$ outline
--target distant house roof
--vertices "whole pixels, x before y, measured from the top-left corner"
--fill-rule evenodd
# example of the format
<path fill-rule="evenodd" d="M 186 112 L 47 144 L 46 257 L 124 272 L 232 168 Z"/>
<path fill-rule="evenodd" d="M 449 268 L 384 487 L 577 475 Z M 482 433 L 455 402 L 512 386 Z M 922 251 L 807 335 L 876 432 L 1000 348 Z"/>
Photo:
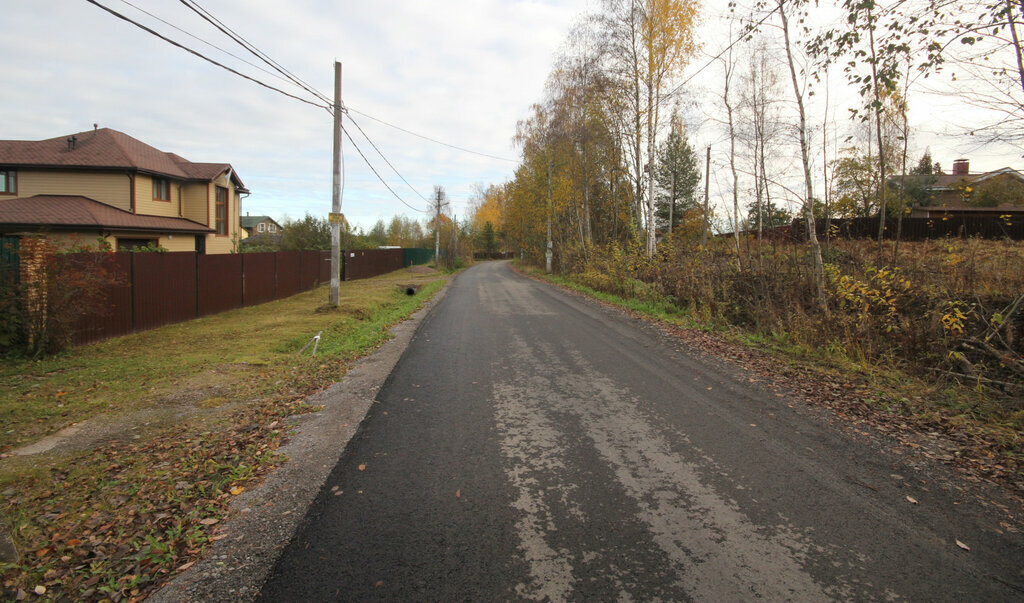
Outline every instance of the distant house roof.
<path fill-rule="evenodd" d="M 210 181 L 230 170 L 231 176 L 240 192 L 248 192 L 229 163 L 193 163 L 176 154 L 161 151 L 126 134 L 109 128 L 101 128 L 39 141 L 0 140 L 0 165 L 11 167 L 49 167 L 99 169 L 127 169 L 185 180 Z"/>
<path fill-rule="evenodd" d="M 268 220 L 276 224 L 278 223 L 269 216 L 251 216 L 247 215 L 240 217 L 240 225 L 244 228 L 252 228 L 256 226 L 260 223 Z"/>
<path fill-rule="evenodd" d="M 44 228 L 51 230 L 88 230 L 206 234 L 215 233 L 214 229 L 187 219 L 133 214 L 83 196 L 36 195 L 27 198 L 0 199 L 0 228 L 8 231 L 21 229 L 36 230 Z"/>
<path fill-rule="evenodd" d="M 904 178 L 908 181 L 916 179 L 931 180 L 926 188 L 937 191 L 945 191 L 954 190 L 957 184 L 981 182 L 1000 175 L 1008 175 L 1024 182 L 1024 174 L 1008 167 L 981 173 L 951 174 L 938 174 L 894 176 L 889 179 L 890 182 L 897 184 Z"/>

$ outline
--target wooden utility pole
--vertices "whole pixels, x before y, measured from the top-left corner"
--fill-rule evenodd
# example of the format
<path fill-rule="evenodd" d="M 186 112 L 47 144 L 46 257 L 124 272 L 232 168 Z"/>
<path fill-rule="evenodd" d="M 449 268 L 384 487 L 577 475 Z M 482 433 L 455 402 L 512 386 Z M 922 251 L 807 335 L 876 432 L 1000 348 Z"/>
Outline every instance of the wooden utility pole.
<path fill-rule="evenodd" d="M 673 233 L 674 210 L 676 202 L 675 195 L 676 194 L 675 187 L 675 172 L 673 166 L 671 173 L 671 186 L 669 211 L 668 230 L 669 234 Z"/>
<path fill-rule="evenodd" d="M 333 139 L 333 167 L 332 200 L 331 233 L 331 274 L 330 305 L 337 307 L 341 301 L 339 293 L 341 258 L 340 254 L 341 202 L 341 170 L 340 166 L 342 125 L 341 76 L 341 63 L 335 60 L 334 69 Z"/>
<path fill-rule="evenodd" d="M 703 228 L 701 242 L 701 246 L 706 246 L 708 232 L 710 228 L 709 215 L 709 190 L 710 160 L 711 148 L 709 145 L 706 150 L 706 165 L 705 184 L 703 222 Z"/>
<path fill-rule="evenodd" d="M 553 246 L 552 241 L 552 183 L 552 163 L 550 159 L 548 161 L 548 188 L 547 195 L 548 199 L 547 234 L 547 245 L 545 254 L 546 262 L 546 273 L 550 274 L 552 271 Z"/>
<path fill-rule="evenodd" d="M 439 186 L 435 186 L 435 202 L 436 206 L 435 219 L 435 266 L 440 267 L 440 242 L 441 214 L 444 203 L 443 202 L 445 196 L 443 187 Z"/>

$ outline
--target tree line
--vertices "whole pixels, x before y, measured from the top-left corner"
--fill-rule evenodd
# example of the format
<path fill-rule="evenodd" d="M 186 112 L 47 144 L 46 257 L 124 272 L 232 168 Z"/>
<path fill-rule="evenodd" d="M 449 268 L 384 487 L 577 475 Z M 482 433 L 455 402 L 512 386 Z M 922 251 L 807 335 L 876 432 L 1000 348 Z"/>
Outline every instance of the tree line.
<path fill-rule="evenodd" d="M 550 247 L 560 270 L 584 267 L 594 252 L 612 246 L 639 248 L 650 259 L 666 237 L 706 240 L 716 231 L 732 233 L 737 263 L 747 261 L 741 250 L 741 233 L 759 233 L 797 217 L 809 222 L 845 217 L 878 217 L 878 256 L 882 258 L 884 218 L 905 216 L 911 205 L 932 203 L 929 185 L 943 171 L 926 149 L 911 147 L 910 102 L 926 91 L 982 111 L 972 115 L 969 132 L 978 145 L 1001 145 L 1017 158 L 1024 147 L 1024 59 L 1020 46 L 1022 0 L 848 0 L 812 4 L 806 0 L 757 0 L 748 4 L 733 2 L 717 22 L 722 38 L 697 40 L 700 7 L 694 0 L 601 0 L 593 13 L 582 15 L 569 33 L 551 69 L 543 97 L 518 124 L 514 139 L 522 158 L 510 181 L 482 188 L 478 208 L 488 213 L 479 228 L 489 222 L 502 246 L 540 262 Z M 1004 184 L 985 192 L 962 190 L 965 203 L 987 204 L 1022 203 L 1024 189 Z M 806 243 L 824 304 L 822 250 L 813 236 Z M 695 150 L 694 131 L 713 144 Z"/>

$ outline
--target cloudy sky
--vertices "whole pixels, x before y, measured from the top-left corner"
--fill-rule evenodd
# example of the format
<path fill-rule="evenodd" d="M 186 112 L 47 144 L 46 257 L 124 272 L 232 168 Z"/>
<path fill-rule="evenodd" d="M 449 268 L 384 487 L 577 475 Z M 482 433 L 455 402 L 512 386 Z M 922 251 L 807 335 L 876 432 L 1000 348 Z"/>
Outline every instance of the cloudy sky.
<path fill-rule="evenodd" d="M 394 129 L 359 114 L 351 114 L 409 186 L 387 164 L 349 123 L 357 145 L 407 206 L 382 185 L 348 140 L 344 140 L 345 180 L 343 211 L 352 222 L 367 228 L 376 220 L 400 213 L 420 218 L 435 185 L 444 185 L 456 214 L 464 216 L 474 183 L 499 183 L 511 177 L 518 153 L 511 143 L 516 121 L 528 115 L 530 104 L 539 101 L 554 55 L 572 22 L 585 8 L 585 0 L 375 0 L 369 3 L 328 0 L 198 0 L 198 4 L 282 66 L 327 96 L 333 95 L 333 62 L 343 64 L 343 98 L 348 107 L 425 137 L 499 158 L 495 159 L 460 151 Z M 274 216 L 326 215 L 331 205 L 331 117 L 326 111 L 270 91 L 210 64 L 82 0 L 13 0 L 4 3 L 0 100 L 4 115 L 0 138 L 38 140 L 91 129 L 94 124 L 122 131 L 162 150 L 177 153 L 194 162 L 230 162 L 253 193 L 243 201 L 243 211 Z M 312 96 L 159 21 L 155 17 L 249 61 L 267 67 L 176 0 L 96 0 L 101 3 L 231 67 L 306 99 Z"/>
<path fill-rule="evenodd" d="M 348 140 L 344 140 L 345 182 L 343 211 L 352 223 L 368 228 L 378 219 L 400 214 L 422 219 L 434 185 L 444 186 L 457 216 L 466 217 L 474 184 L 500 183 L 511 177 L 519 151 L 511 143 L 517 120 L 528 116 L 531 103 L 540 101 L 553 58 L 573 22 L 593 3 L 584 0 L 376 0 L 367 3 L 330 0 L 198 0 L 199 5 L 292 73 L 329 97 L 333 91 L 333 61 L 343 63 L 343 98 L 355 120 L 399 174 L 392 169 L 349 121 L 357 145 L 402 201 L 383 186 Z M 331 204 L 331 118 L 327 111 L 284 96 L 233 75 L 115 17 L 84 0 L 6 0 L 3 12 L 4 35 L 0 37 L 0 105 L 5 113 L 0 138 L 38 140 L 91 129 L 94 124 L 122 131 L 162 150 L 174 152 L 195 162 L 230 162 L 253 193 L 243 201 L 243 211 L 276 217 L 326 216 Z M 243 73 L 312 101 L 311 95 L 210 45 L 270 69 L 177 0 L 96 0 L 101 3 Z M 916 155 L 930 145 L 934 158 L 948 168 L 957 157 L 969 155 L 973 172 L 1017 164 L 1020 151 L 979 147 L 955 128 L 966 114 L 946 97 L 915 96 L 911 101 L 911 120 L 918 130 L 911 148 Z M 695 149 L 714 145 L 714 173 L 723 172 L 727 159 L 715 96 L 722 69 L 712 64 L 686 86 L 692 102 L 687 109 Z M 725 7 L 706 6 L 699 39 L 704 46 L 689 72 L 706 64 L 731 38 L 720 13 Z M 854 98 L 839 85 L 832 90 L 833 114 L 844 120 L 843 96 Z M 712 196 L 726 197 L 728 184 L 712 183 Z M 424 137 L 492 156 L 469 153 L 432 142 Z M 368 116 L 418 134 L 403 133 Z"/>

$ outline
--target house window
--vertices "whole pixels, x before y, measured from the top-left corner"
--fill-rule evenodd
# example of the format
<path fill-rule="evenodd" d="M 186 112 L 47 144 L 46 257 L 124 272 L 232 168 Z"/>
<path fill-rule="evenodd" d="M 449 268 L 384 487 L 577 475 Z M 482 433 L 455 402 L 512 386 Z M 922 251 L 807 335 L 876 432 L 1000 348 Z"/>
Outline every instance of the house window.
<path fill-rule="evenodd" d="M 228 191 L 225 187 L 216 186 L 215 211 L 215 230 L 218 235 L 228 235 Z"/>
<path fill-rule="evenodd" d="M 258 232 L 263 233 L 266 229 L 267 225 L 264 223 L 259 223 L 258 226 Z"/>
<path fill-rule="evenodd" d="M 117 238 L 117 251 L 136 251 L 141 248 L 151 248 L 158 247 L 159 243 L 159 239 L 149 238 Z"/>
<path fill-rule="evenodd" d="M 12 170 L 0 169 L 0 194 L 17 194 L 17 184 L 16 171 Z"/>
<path fill-rule="evenodd" d="M 153 196 L 154 200 L 170 201 L 170 183 L 168 179 L 162 178 L 153 178 Z"/>
<path fill-rule="evenodd" d="M 277 231 L 277 227 L 276 224 L 269 224 L 268 227 L 269 232 L 273 232 L 272 233 Z"/>

